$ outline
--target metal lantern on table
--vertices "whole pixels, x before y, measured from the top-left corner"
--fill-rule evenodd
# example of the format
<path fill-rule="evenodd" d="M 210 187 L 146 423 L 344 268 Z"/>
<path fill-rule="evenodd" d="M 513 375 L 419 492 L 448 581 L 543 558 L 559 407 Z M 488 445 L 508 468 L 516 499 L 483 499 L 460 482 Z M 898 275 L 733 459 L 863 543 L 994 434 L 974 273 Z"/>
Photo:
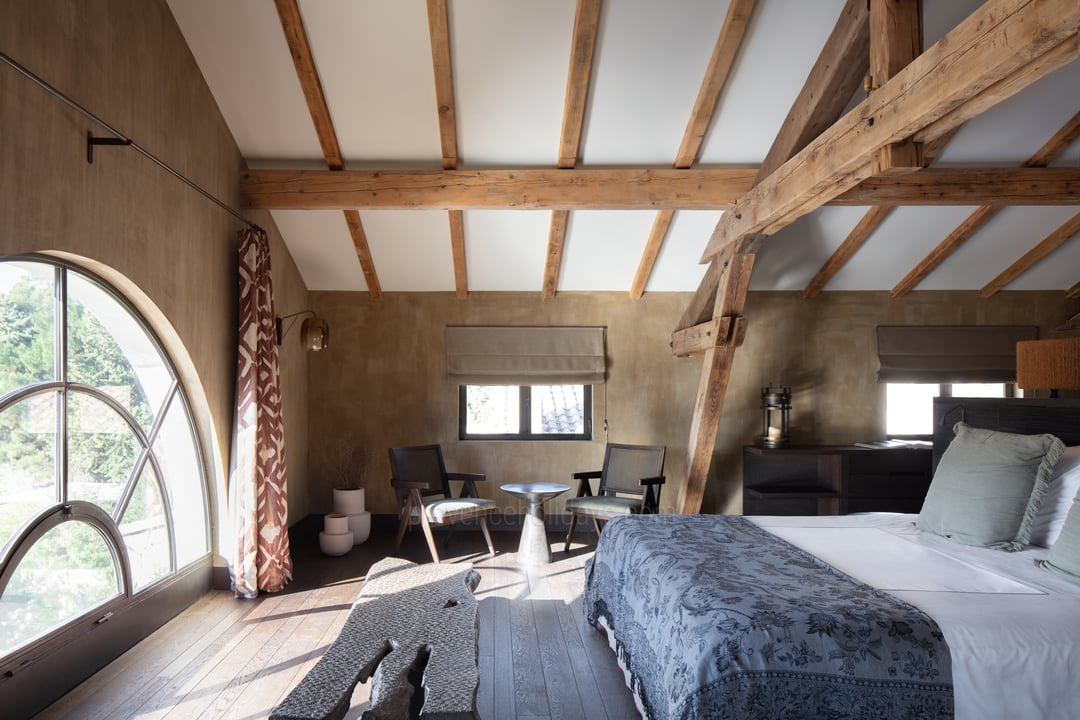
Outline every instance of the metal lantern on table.
<path fill-rule="evenodd" d="M 761 396 L 762 428 L 759 444 L 763 447 L 770 448 L 785 448 L 790 446 L 789 423 L 789 415 L 791 407 L 791 389 L 787 387 L 767 387 L 762 389 Z"/>

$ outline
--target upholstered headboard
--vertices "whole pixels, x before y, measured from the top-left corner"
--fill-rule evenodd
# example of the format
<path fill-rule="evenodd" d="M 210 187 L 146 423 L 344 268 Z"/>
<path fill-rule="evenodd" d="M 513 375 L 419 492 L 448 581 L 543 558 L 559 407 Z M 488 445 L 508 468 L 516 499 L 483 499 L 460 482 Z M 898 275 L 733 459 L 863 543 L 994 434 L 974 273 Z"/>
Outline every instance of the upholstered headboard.
<path fill-rule="evenodd" d="M 935 469 L 942 454 L 954 437 L 953 427 L 959 420 L 975 427 L 1022 434 L 1051 433 L 1057 436 L 1067 445 L 1080 445 L 1080 400 L 999 398 L 961 398 L 950 397 L 934 399 L 933 465 Z"/>

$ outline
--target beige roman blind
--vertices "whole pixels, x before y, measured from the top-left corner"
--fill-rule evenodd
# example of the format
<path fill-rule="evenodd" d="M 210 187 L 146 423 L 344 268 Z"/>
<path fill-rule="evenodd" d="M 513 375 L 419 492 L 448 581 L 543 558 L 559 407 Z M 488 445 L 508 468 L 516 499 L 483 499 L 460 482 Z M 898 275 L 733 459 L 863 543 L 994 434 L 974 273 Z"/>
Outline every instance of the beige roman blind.
<path fill-rule="evenodd" d="M 448 380 L 457 384 L 494 385 L 538 385 L 599 384 L 605 381 L 605 329 L 601 327 L 532 327 L 448 326 L 446 330 Z"/>
<path fill-rule="evenodd" d="M 1037 338 L 1038 328 L 1034 326 L 882 326 L 877 328 L 877 348 L 881 367 L 878 376 L 879 382 L 941 383 L 946 382 L 1013 382 L 1016 378 L 1016 342 Z"/>

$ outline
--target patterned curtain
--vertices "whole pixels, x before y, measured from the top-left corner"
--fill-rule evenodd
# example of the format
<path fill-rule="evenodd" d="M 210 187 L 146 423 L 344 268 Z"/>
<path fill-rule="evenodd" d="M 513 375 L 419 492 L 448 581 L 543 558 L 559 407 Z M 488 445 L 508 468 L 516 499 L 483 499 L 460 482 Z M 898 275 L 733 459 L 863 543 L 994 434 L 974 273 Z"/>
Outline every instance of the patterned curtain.
<path fill-rule="evenodd" d="M 232 570 L 235 595 L 242 597 L 256 597 L 260 591 L 274 592 L 282 589 L 293 575 L 288 539 L 286 471 L 269 243 L 262 230 L 247 228 L 239 232 L 239 338 L 236 418 L 234 432 L 233 464 L 229 490 L 233 527 L 236 534 Z"/>

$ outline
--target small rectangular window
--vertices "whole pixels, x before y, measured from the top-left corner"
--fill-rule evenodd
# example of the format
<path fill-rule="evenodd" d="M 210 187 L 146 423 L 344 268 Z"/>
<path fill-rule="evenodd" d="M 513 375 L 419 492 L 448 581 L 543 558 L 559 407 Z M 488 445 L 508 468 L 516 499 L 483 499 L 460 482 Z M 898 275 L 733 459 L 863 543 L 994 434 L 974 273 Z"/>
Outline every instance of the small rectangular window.
<path fill-rule="evenodd" d="M 1010 391 L 1010 385 L 1005 383 L 886 383 L 886 433 L 888 437 L 922 437 L 929 438 L 933 433 L 933 398 L 938 397 L 1006 397 Z"/>
<path fill-rule="evenodd" d="M 459 438 L 487 440 L 592 440 L 592 385 L 501 386 L 483 385 L 461 385 L 459 391 Z"/>

